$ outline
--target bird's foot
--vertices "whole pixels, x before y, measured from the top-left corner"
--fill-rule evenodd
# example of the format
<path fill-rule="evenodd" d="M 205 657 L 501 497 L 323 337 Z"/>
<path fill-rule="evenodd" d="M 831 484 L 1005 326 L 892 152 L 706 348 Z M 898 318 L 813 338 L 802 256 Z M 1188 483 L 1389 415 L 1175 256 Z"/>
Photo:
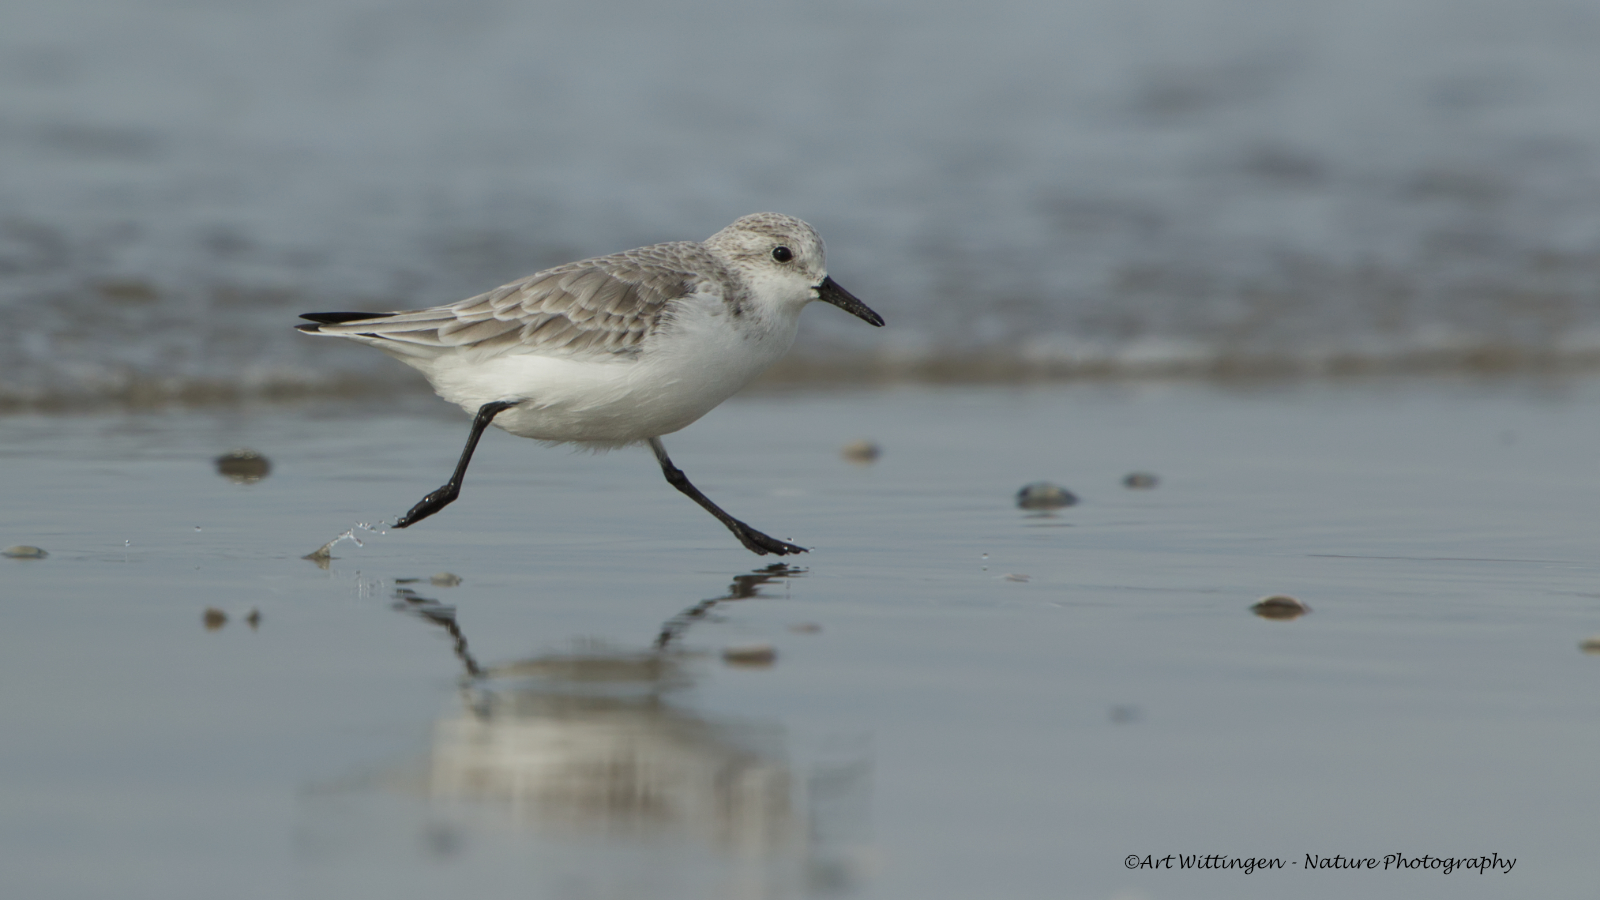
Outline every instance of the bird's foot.
<path fill-rule="evenodd" d="M 393 524 L 395 528 L 403 529 L 434 514 L 456 499 L 459 493 L 459 487 L 454 484 L 447 484 L 428 494 Z"/>
<path fill-rule="evenodd" d="M 809 552 L 806 548 L 774 538 L 741 523 L 736 523 L 737 527 L 730 529 L 746 548 L 759 555 L 773 554 L 780 556 Z"/>

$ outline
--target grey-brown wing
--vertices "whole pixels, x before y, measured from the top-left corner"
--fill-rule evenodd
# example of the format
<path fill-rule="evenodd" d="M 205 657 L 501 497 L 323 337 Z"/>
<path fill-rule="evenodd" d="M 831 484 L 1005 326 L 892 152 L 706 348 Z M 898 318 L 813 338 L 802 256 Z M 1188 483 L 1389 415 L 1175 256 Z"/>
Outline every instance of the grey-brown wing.
<path fill-rule="evenodd" d="M 432 309 L 390 314 L 381 318 L 320 325 L 317 332 L 369 339 L 403 355 L 430 355 L 432 349 L 464 348 L 494 352 L 518 348 L 544 355 L 631 354 L 669 315 L 673 302 L 692 295 L 721 294 L 721 267 L 701 245 L 686 242 L 652 246 L 548 269 L 477 296 Z"/>

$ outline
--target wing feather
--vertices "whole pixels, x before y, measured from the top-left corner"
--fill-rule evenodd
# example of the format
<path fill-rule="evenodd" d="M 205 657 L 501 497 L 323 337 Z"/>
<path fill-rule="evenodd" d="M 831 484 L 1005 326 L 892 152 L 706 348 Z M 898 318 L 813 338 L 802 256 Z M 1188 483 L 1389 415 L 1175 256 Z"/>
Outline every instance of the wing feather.
<path fill-rule="evenodd" d="M 703 245 L 691 241 L 657 245 L 555 267 L 446 306 L 303 327 L 324 334 L 360 339 L 401 355 L 442 352 L 452 348 L 494 353 L 527 352 L 545 355 L 595 355 L 636 353 L 645 340 L 671 318 L 672 304 L 692 295 L 720 296 L 728 274 Z"/>

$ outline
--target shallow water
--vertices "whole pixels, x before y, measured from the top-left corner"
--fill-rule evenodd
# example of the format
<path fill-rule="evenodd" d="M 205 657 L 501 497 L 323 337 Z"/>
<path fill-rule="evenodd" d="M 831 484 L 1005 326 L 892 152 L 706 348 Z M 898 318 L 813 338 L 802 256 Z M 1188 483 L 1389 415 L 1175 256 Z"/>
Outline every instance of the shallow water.
<path fill-rule="evenodd" d="M 1042 374 L 1594 365 L 1600 355 L 1600 120 L 1600 9 L 1585 0 L 1391 0 L 1354 3 L 1144 0 L 821 3 L 796 16 L 792 5 L 706 0 L 687 9 L 634 1 L 526 4 L 501 0 L 293 0 L 192 4 L 162 0 L 69 0 L 11 5 L 0 33 L 0 304 L 0 407 L 359 391 L 390 382 L 388 359 L 290 331 L 298 312 L 426 307 L 476 294 L 542 267 L 661 240 L 702 239 L 744 213 L 773 208 L 811 220 L 829 241 L 831 273 L 890 320 L 882 333 L 827 309 L 808 312 L 800 353 L 892 377 L 1011 378 Z M 827 379 L 831 368 L 794 365 L 789 379 Z"/>
<path fill-rule="evenodd" d="M 814 550 L 773 570 L 662 481 L 646 452 L 577 455 L 490 433 L 456 505 L 411 529 L 339 543 L 326 570 L 299 557 L 348 528 L 397 515 L 448 474 L 466 423 L 441 403 L 369 414 L 334 405 L 139 415 L 7 418 L 0 433 L 0 543 L 42 546 L 45 560 L 0 559 L 0 866 L 9 897 L 423 897 L 446 891 L 543 897 L 1349 897 L 1577 897 L 1591 894 L 1600 659 L 1578 649 L 1600 626 L 1593 520 L 1600 383 L 1383 382 L 1227 392 L 1198 387 L 906 390 L 741 396 L 667 443 L 679 465 L 730 512 Z M 1127 871 L 1127 855 L 1375 856 L 1514 856 L 1513 872 Z M 1015 508 L 1016 489 L 1042 478 L 1067 486 L 1083 502 L 1047 515 Z M 242 445 L 271 459 L 265 480 L 236 485 L 215 473 L 213 457 Z M 1252 603 L 1282 592 L 1310 604 L 1310 614 L 1283 622 L 1253 616 Z M 776 652 L 770 665 L 728 665 L 723 650 L 765 643 Z M 870 466 L 844 461 L 838 449 L 860 437 L 884 449 Z M 1160 476 L 1150 491 L 1121 486 L 1133 470 Z"/>

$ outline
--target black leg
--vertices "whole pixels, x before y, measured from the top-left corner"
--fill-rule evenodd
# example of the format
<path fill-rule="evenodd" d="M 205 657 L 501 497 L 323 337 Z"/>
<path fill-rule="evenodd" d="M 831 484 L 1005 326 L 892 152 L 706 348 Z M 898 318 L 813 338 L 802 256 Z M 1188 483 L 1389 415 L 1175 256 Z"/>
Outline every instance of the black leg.
<path fill-rule="evenodd" d="M 515 402 L 497 401 L 482 405 L 474 418 L 469 436 L 453 475 L 447 483 L 424 497 L 394 524 L 395 528 L 405 528 L 432 515 L 457 499 L 462 481 L 466 470 L 482 434 L 497 414 L 515 405 Z"/>
<path fill-rule="evenodd" d="M 775 539 L 750 527 L 726 513 L 690 483 L 686 475 L 672 463 L 659 439 L 651 438 L 649 443 L 661 466 L 664 476 L 671 485 L 691 498 L 725 525 L 740 541 L 746 548 L 759 555 L 773 554 L 782 555 L 807 552 L 806 548 Z"/>

